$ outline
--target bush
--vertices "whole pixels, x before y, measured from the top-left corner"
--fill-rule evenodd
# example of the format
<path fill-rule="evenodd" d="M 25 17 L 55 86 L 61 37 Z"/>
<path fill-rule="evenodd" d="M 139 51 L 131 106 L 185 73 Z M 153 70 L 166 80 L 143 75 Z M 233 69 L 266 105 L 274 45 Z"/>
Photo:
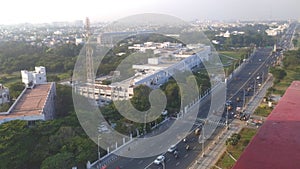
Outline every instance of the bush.
<path fill-rule="evenodd" d="M 233 146 L 237 145 L 239 140 L 240 140 L 241 136 L 240 134 L 235 133 L 233 134 L 232 135 L 232 136 L 226 140 L 226 145 L 232 145 Z"/>

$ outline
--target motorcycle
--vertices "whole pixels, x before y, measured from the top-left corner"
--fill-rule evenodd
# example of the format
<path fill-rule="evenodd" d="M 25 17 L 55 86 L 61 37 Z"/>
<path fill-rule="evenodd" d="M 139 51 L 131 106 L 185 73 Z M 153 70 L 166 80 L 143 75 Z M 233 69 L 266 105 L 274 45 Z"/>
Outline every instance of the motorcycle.
<path fill-rule="evenodd" d="M 177 151 L 174 151 L 174 154 L 175 158 L 178 158 L 179 156 Z"/>
<path fill-rule="evenodd" d="M 189 145 L 186 145 L 186 150 L 189 150 L 190 146 L 189 148 Z"/>

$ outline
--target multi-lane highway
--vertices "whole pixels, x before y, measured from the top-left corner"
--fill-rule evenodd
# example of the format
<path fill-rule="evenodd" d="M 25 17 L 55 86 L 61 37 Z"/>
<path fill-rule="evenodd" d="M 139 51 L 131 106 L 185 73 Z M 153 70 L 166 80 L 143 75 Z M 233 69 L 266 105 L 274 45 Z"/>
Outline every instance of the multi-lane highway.
<path fill-rule="evenodd" d="M 246 99 L 255 94 L 255 93 L 263 82 L 267 78 L 268 70 L 274 61 L 280 56 L 280 52 L 272 52 L 273 48 L 257 48 L 255 53 L 248 58 L 243 64 L 240 68 L 240 70 L 233 74 L 232 78 L 228 81 L 227 88 L 227 100 L 231 100 L 231 103 L 234 111 L 236 107 L 242 107 L 244 103 L 243 101 L 244 97 Z M 193 161 L 195 161 L 202 149 L 202 144 L 199 144 L 198 136 L 193 132 L 186 137 L 186 142 L 180 141 L 176 146 L 179 153 L 178 157 L 176 158 L 173 153 L 168 152 L 164 153 L 165 159 L 163 163 L 158 165 L 153 163 L 157 156 L 146 158 L 131 158 L 121 157 L 115 156 L 112 161 L 107 164 L 107 169 L 114 169 L 118 168 L 125 169 L 157 169 L 159 168 L 174 169 L 178 168 L 179 169 L 187 168 Z M 201 104 L 199 111 L 199 116 L 205 117 L 209 111 L 210 105 L 210 97 L 207 97 Z M 288 36 L 295 31 L 296 26 L 293 23 L 287 31 L 287 35 L 283 36 L 282 42 L 291 41 L 292 36 Z M 222 121 L 219 125 L 215 133 L 216 134 L 220 131 L 225 122 L 224 117 Z M 169 120 L 171 121 L 161 126 L 166 128 L 171 125 L 173 120 Z M 288 47 L 287 44 L 281 43 L 277 44 L 283 48 Z M 213 140 L 213 136 L 212 138 L 207 140 L 205 144 L 207 144 Z M 189 145 L 189 150 L 186 150 L 186 145 Z M 223 114 L 226 115 L 226 110 Z M 153 146 L 160 146 L 159 144 Z M 231 115 L 229 118 L 233 118 Z"/>
<path fill-rule="evenodd" d="M 108 169 L 114 169 L 118 167 L 126 169 L 146 169 L 144 168 L 152 169 L 165 168 L 180 169 L 188 167 L 197 157 L 201 151 L 202 147 L 198 140 L 198 136 L 192 133 L 188 137 L 186 142 L 181 141 L 177 145 L 177 150 L 179 153 L 179 157 L 177 158 L 171 153 L 165 153 L 164 155 L 166 158 L 163 166 L 162 164 L 158 165 L 153 163 L 156 157 L 144 158 L 139 158 L 133 159 L 122 157 L 118 157 L 107 166 Z M 249 78 L 257 77 L 257 73 L 261 74 L 260 69 L 263 66 L 270 56 L 272 49 L 260 48 L 251 56 L 243 66 L 240 71 L 232 76 L 232 80 L 229 81 L 228 86 L 227 96 L 232 99 L 232 103 L 234 107 L 241 103 L 236 103 L 234 98 L 239 97 L 244 87 L 249 87 L 247 86 L 253 82 Z M 209 111 L 210 105 L 210 98 L 208 97 L 206 101 L 201 104 L 206 106 L 200 106 L 199 112 L 201 117 L 205 117 Z M 191 149 L 187 150 L 185 148 L 187 143 Z M 211 137 L 206 143 L 206 144 L 213 139 Z M 225 123 L 224 117 L 222 122 Z M 215 132 L 218 133 L 218 131 Z"/>

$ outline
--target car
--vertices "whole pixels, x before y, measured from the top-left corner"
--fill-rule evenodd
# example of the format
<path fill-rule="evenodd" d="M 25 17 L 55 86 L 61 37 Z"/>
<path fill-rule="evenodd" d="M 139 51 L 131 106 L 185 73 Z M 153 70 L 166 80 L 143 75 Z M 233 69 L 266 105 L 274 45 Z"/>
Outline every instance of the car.
<path fill-rule="evenodd" d="M 165 158 L 165 156 L 161 155 L 159 156 L 155 159 L 153 163 L 158 165 L 164 162 Z"/>
<path fill-rule="evenodd" d="M 225 105 L 228 106 L 232 104 L 232 101 L 230 100 L 226 102 Z"/>
<path fill-rule="evenodd" d="M 172 153 L 177 149 L 176 145 L 171 145 L 169 149 L 167 151 L 171 153 Z"/>

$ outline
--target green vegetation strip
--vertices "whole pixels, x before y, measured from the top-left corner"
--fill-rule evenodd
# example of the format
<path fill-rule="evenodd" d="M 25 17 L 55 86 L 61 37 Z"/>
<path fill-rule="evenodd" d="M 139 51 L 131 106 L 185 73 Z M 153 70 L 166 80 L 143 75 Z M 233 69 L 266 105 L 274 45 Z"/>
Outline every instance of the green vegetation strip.
<path fill-rule="evenodd" d="M 245 55 L 246 57 L 248 50 L 244 49 L 246 50 L 242 50 L 228 51 L 222 51 L 218 53 L 221 55 L 223 55 L 231 57 L 236 59 L 240 59 L 244 58 Z"/>
<path fill-rule="evenodd" d="M 255 115 L 259 116 L 266 117 L 271 113 L 273 109 L 267 106 L 267 105 L 261 104 L 263 105 L 258 106 L 254 113 Z"/>
<path fill-rule="evenodd" d="M 274 86 L 268 90 L 268 95 L 273 94 L 283 95 L 286 89 L 290 86 L 291 82 L 296 80 L 300 80 L 300 50 L 296 50 L 294 51 L 289 51 L 285 53 L 284 54 L 284 58 L 281 64 L 277 65 L 277 67 L 270 69 L 270 71 L 273 75 L 275 79 L 274 82 Z"/>
<path fill-rule="evenodd" d="M 237 144 L 235 145 L 227 145 L 226 151 L 229 153 L 224 152 L 226 153 L 224 153 L 216 164 L 216 166 L 217 166 L 223 169 L 231 169 L 235 163 L 235 161 L 227 154 L 230 153 L 235 159 L 238 159 L 246 147 L 253 137 L 257 132 L 257 130 L 255 129 L 247 128 L 243 128 L 239 134 L 241 136 Z M 217 167 L 213 167 L 213 169 L 217 169 Z"/>

